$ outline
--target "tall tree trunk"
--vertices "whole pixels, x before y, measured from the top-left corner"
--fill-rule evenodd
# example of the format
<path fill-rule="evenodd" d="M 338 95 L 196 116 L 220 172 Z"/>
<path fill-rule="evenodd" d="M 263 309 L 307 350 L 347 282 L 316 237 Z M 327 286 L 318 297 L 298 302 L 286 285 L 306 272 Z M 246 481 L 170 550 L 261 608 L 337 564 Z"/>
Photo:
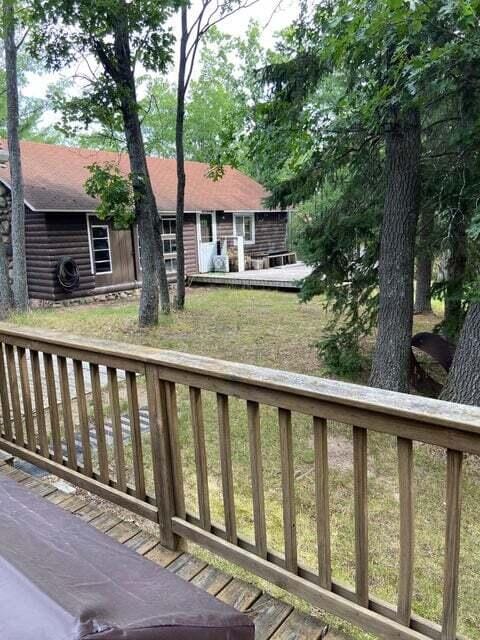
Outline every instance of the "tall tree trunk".
<path fill-rule="evenodd" d="M 12 309 L 13 299 L 9 274 L 8 262 L 7 258 L 5 245 L 0 235 L 0 320 L 5 320 Z"/>
<path fill-rule="evenodd" d="M 421 138 L 420 133 L 420 118 L 417 110 L 411 109 L 402 116 L 394 114 L 392 126 L 386 137 L 386 166 L 387 184 L 382 225 L 379 270 L 379 307 L 378 330 L 370 380 L 372 386 L 404 392 L 409 391 L 409 375 L 413 313 L 413 284 L 416 228 L 419 208 L 419 185 Z"/>
<path fill-rule="evenodd" d="M 433 241 L 434 217 L 433 209 L 427 207 L 422 210 L 420 220 L 419 239 L 417 251 L 416 266 L 416 279 L 414 313 L 419 314 L 432 312 L 431 297 L 430 293 L 432 277 L 433 251 L 432 245 Z"/>
<path fill-rule="evenodd" d="M 156 232 L 153 216 L 157 214 L 152 201 L 153 194 L 151 188 L 144 155 L 142 151 L 142 145 L 139 140 L 139 134 L 140 126 L 136 112 L 130 109 L 127 99 L 123 99 L 122 111 L 132 178 L 132 184 L 135 196 L 135 210 L 141 249 L 142 277 L 142 288 L 139 309 L 139 325 L 142 327 L 155 325 L 158 321 L 159 291 L 158 274 Z"/>
<path fill-rule="evenodd" d="M 453 341 L 457 339 L 463 325 L 465 316 L 463 303 L 465 282 L 468 258 L 468 242 L 467 231 L 472 217 L 475 198 L 468 192 L 472 182 L 471 171 L 476 159 L 472 152 L 471 140 L 475 138 L 474 133 L 478 116 L 478 107 L 476 95 L 472 88 L 472 79 L 476 78 L 476 69 L 470 64 L 466 64 L 464 71 L 464 85 L 459 97 L 459 113 L 461 130 L 468 133 L 462 138 L 459 156 L 461 168 L 460 183 L 457 204 L 450 222 L 448 237 L 448 246 L 449 252 L 447 266 L 447 281 L 445 295 L 445 316 L 442 328 L 444 333 Z"/>
<path fill-rule="evenodd" d="M 3 0 L 4 43 L 5 49 L 6 77 L 7 109 L 7 128 L 11 182 L 12 209 L 11 218 L 13 258 L 13 299 L 15 310 L 22 312 L 27 311 L 29 302 L 28 293 L 25 236 L 25 213 L 23 181 L 19 135 L 19 116 L 17 70 L 17 50 L 15 40 L 15 27 L 14 0 Z"/>
<path fill-rule="evenodd" d="M 461 331 L 453 362 L 444 388 L 441 395 L 441 399 L 459 403 L 480 406 L 480 302 L 475 302 L 470 304 L 463 327 Z"/>
<path fill-rule="evenodd" d="M 450 226 L 448 242 L 449 244 L 449 252 L 447 264 L 447 279 L 445 295 L 445 314 L 442 328 L 447 337 L 453 340 L 457 339 L 464 320 L 463 308 L 462 304 L 467 263 L 467 215 L 463 208 L 454 213 Z"/>
<path fill-rule="evenodd" d="M 132 182 L 135 198 L 135 209 L 142 252 L 142 291 L 139 312 L 139 326 L 150 326 L 158 323 L 158 302 L 160 293 L 162 311 L 167 314 L 170 310 L 169 294 L 161 234 L 161 224 L 148 170 L 144 143 L 138 111 L 138 104 L 130 50 L 128 26 L 126 14 L 118 16 L 115 43 L 116 64 L 114 68 L 109 67 L 106 61 L 107 70 L 115 81 L 119 90 L 122 114 L 132 177 Z"/>
<path fill-rule="evenodd" d="M 183 310 L 185 302 L 185 266 L 184 243 L 184 215 L 186 182 L 184 150 L 185 95 L 186 91 L 185 81 L 187 56 L 186 50 L 188 37 L 187 16 L 187 6 L 182 6 L 181 11 L 181 33 L 179 66 L 177 90 L 176 135 L 177 192 L 176 219 L 177 276 L 176 301 L 177 309 Z"/>

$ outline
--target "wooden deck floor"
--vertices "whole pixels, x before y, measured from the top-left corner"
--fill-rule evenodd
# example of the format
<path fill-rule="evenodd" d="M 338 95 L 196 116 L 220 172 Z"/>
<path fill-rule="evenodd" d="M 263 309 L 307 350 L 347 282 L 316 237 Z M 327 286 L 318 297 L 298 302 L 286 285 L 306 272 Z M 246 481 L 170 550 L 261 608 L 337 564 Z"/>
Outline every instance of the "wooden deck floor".
<path fill-rule="evenodd" d="M 116 513 L 92 502 L 81 496 L 69 494 L 59 490 L 53 484 L 33 477 L 9 464 L 9 458 L 0 459 L 0 472 L 17 481 L 30 490 L 70 512 L 114 539 L 180 576 L 241 611 L 248 613 L 254 619 L 256 631 L 255 640 L 318 640 L 324 636 L 325 624 L 321 619 L 307 615 L 295 609 L 289 604 L 275 598 L 254 586 L 221 571 L 187 552 L 173 552 L 163 547 L 155 537 L 142 529 L 133 522 L 126 521 Z M 330 632 L 327 637 L 332 640 L 339 640 L 341 636 L 336 633 Z"/>
<path fill-rule="evenodd" d="M 190 277 L 192 285 L 220 285 L 237 287 L 258 288 L 263 288 L 296 291 L 300 289 L 298 282 L 312 273 L 312 268 L 300 262 L 282 267 L 275 267 L 267 269 L 245 271 L 240 273 L 236 272 L 228 273 L 214 273 L 196 274 Z"/>

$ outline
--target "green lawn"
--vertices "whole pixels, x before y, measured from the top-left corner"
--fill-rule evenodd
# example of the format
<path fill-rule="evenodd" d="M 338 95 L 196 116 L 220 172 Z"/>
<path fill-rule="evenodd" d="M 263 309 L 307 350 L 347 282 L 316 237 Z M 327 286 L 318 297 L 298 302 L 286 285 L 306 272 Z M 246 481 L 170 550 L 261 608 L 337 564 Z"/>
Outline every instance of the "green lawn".
<path fill-rule="evenodd" d="M 327 320 L 319 299 L 307 305 L 299 304 L 295 295 L 275 292 L 222 289 L 195 290 L 189 294 L 187 310 L 163 320 L 156 329 L 139 331 L 136 326 L 136 305 L 87 306 L 35 312 L 15 319 L 18 324 L 55 329 L 71 334 L 89 335 L 206 355 L 316 375 L 325 374 L 313 345 L 321 335 Z M 414 610 L 421 615 L 439 622 L 441 614 L 442 557 L 445 513 L 445 454 L 432 447 L 417 444 L 415 448 L 416 514 L 417 529 Z M 369 500 L 371 589 L 373 594 L 392 603 L 396 601 L 398 549 L 398 489 L 395 439 L 372 432 L 369 436 Z M 352 584 L 354 580 L 354 541 L 351 428 L 346 424 L 330 423 L 331 512 L 333 573 L 335 580 Z M 465 471 L 461 578 L 460 583 L 460 632 L 480 640 L 480 614 L 476 601 L 480 586 L 479 512 L 480 488 L 478 461 L 468 458 Z M 299 553 L 301 563 L 316 569 L 312 420 L 296 414 L 293 421 Z M 262 406 L 262 438 L 269 546 L 281 552 L 283 548 L 278 426 L 276 411 Z M 252 513 L 245 403 L 231 399 L 231 420 L 234 475 L 239 534 L 252 538 Z M 223 518 L 215 398 L 209 393 L 203 393 L 209 472 L 209 485 L 213 520 L 223 523 Z M 180 386 L 178 403 L 187 506 L 192 513 L 197 511 L 195 472 L 187 390 Z M 416 330 L 429 330 L 436 320 L 433 316 L 416 320 Z M 340 624 L 341 629 L 352 632 L 348 625 Z M 147 468 L 152 468 L 146 455 Z"/>

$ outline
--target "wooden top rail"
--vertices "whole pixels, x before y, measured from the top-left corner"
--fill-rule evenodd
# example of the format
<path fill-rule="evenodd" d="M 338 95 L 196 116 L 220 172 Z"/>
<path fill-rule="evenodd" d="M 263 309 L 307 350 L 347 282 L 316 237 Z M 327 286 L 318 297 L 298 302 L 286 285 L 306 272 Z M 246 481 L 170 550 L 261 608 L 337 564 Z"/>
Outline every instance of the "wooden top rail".
<path fill-rule="evenodd" d="M 75 352 L 84 352 L 86 360 L 91 360 L 95 354 L 107 363 L 110 358 L 121 360 L 125 368 L 134 371 L 144 369 L 144 365 L 151 364 L 170 370 L 175 378 L 174 371 L 180 372 L 183 376 L 176 381 L 191 384 L 186 373 L 212 379 L 210 385 L 200 385 L 218 391 L 213 380 L 225 380 L 231 383 L 253 386 L 262 389 L 333 404 L 339 407 L 360 409 L 377 414 L 421 422 L 440 427 L 446 427 L 480 436 L 480 408 L 378 389 L 364 386 L 305 375 L 178 352 L 104 340 L 64 335 L 53 331 L 17 328 L 0 322 L 0 341 L 27 348 L 75 357 Z M 374 429 L 375 425 L 367 425 Z"/>

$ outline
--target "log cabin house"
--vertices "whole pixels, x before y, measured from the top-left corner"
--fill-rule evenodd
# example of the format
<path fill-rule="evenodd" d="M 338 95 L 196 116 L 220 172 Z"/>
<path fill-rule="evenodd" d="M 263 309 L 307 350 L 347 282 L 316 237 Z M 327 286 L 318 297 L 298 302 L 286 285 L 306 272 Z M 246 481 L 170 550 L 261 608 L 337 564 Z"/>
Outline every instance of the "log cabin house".
<path fill-rule="evenodd" d="M 29 291 L 31 299 L 53 301 L 140 288 L 142 279 L 139 242 L 136 228 L 116 231 L 110 223 L 96 218 L 97 201 L 85 193 L 84 184 L 89 175 L 88 166 L 94 163 L 115 162 L 125 175 L 130 171 L 126 154 L 73 148 L 32 142 L 22 142 L 22 161 L 25 189 L 27 266 Z M 267 193 L 261 185 L 234 168 L 226 168 L 223 178 L 215 182 L 207 176 L 208 165 L 197 162 L 186 162 L 187 179 L 184 235 L 186 276 L 216 270 L 241 270 L 254 262 L 257 267 L 269 264 L 269 257 L 286 252 L 287 211 L 266 209 L 264 202 Z M 176 274 L 175 210 L 176 204 L 176 160 L 150 157 L 147 162 L 159 212 L 162 218 L 164 251 L 169 278 L 174 281 Z M 8 165 L 0 166 L 0 229 L 8 250 L 10 243 L 10 177 Z M 64 291 L 57 277 L 58 261 L 66 257 L 74 259 L 80 275 L 77 287 L 72 291 Z"/>

